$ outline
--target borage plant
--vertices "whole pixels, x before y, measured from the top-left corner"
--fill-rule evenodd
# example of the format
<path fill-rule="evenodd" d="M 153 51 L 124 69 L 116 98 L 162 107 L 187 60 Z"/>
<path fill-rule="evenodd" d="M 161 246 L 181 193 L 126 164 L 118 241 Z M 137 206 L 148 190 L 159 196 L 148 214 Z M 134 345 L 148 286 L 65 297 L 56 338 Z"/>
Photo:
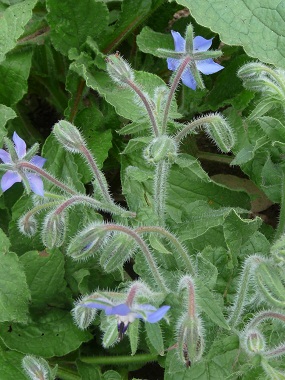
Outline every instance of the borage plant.
<path fill-rule="evenodd" d="M 130 379 L 131 372 L 149 362 L 158 362 L 163 369 L 165 379 L 172 380 L 178 376 L 188 379 L 257 378 L 266 374 L 269 378 L 284 378 L 282 357 L 285 352 L 284 339 L 284 234 L 283 143 L 284 72 L 256 62 L 241 67 L 238 73 L 247 89 L 261 92 L 261 96 L 254 98 L 253 91 L 248 97 L 256 102 L 245 109 L 245 119 L 233 107 L 223 112 L 207 112 L 190 120 L 183 120 L 181 100 L 177 95 L 179 86 L 194 98 L 196 89 L 205 89 L 202 74 L 209 75 L 221 71 L 224 66 L 214 60 L 222 55 L 221 51 L 209 50 L 213 40 L 194 35 L 193 28 L 189 23 L 184 38 L 177 31 L 171 31 L 175 50 L 157 47 L 151 51 L 154 56 L 166 59 L 168 69 L 173 71 L 168 85 L 154 74 L 134 70 L 119 52 L 105 56 L 90 36 L 83 50 L 69 49 L 67 54 L 63 45 L 56 47 L 70 58 L 69 79 L 83 80 L 107 100 L 104 104 L 114 105 L 124 124 L 117 132 L 124 137 L 120 143 L 125 145 L 121 155 L 121 183 L 124 199 L 118 202 L 96 158 L 100 140 L 90 149 L 90 137 L 84 125 L 84 108 L 76 119 L 68 106 L 66 113 L 69 117 L 56 123 L 42 150 L 42 157 L 37 155 L 39 145 L 35 144 L 27 151 L 25 141 L 14 132 L 12 140 L 4 137 L 5 149 L 0 150 L 2 178 L 1 187 L 5 197 L 24 186 L 25 194 L 13 202 L 11 221 L 8 232 L 10 241 L 1 230 L 4 295 L 0 329 L 2 342 L 1 353 L 6 364 L 2 380 L 9 380 L 23 367 L 18 378 L 45 379 L 96 379 Z M 249 218 L 250 199 L 245 190 L 231 189 L 212 180 L 194 156 L 187 153 L 187 143 L 199 134 L 201 130 L 214 142 L 219 152 L 236 154 L 233 163 L 240 166 L 271 200 L 281 203 L 280 221 L 275 236 L 259 217 Z M 92 102 L 90 106 L 92 116 L 104 124 L 101 113 Z M 142 47 L 146 33 L 155 33 L 145 29 L 137 39 Z M 53 25 L 53 3 L 50 2 L 49 23 Z M 279 174 L 277 187 L 269 170 Z M 223 160 L 222 155 L 216 153 L 207 157 Z M 17 282 L 5 286 L 10 278 L 17 278 Z M 262 174 L 258 175 L 255 166 L 261 167 Z M 56 28 L 52 37 L 56 40 Z"/>

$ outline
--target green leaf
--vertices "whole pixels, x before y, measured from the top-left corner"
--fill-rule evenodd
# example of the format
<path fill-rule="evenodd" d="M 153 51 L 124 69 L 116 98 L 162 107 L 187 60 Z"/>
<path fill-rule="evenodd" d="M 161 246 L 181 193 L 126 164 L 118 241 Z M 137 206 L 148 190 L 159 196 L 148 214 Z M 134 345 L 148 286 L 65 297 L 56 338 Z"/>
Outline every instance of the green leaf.
<path fill-rule="evenodd" d="M 281 167 L 277 164 L 273 163 L 269 155 L 261 171 L 262 178 L 260 186 L 265 193 L 272 202 L 276 203 L 280 203 L 281 201 L 282 176 L 282 171 Z"/>
<path fill-rule="evenodd" d="M 82 379 L 87 380 L 92 380 L 97 379 L 95 380 L 100 380 L 102 379 L 101 372 L 98 366 L 81 362 L 82 361 L 78 360 L 76 362 L 76 367 L 77 365 L 78 372 Z"/>
<path fill-rule="evenodd" d="M 153 323 L 145 322 L 145 327 L 147 335 L 147 337 L 149 341 L 154 348 L 158 354 L 162 354 L 164 351 L 164 346 L 162 332 L 159 324 L 157 323 Z"/>
<path fill-rule="evenodd" d="M 117 372 L 113 370 L 109 370 L 105 372 L 103 376 L 103 380 L 122 380 L 122 379 L 121 375 Z"/>
<path fill-rule="evenodd" d="M 63 3 L 56 0 L 47 0 L 47 7 L 49 12 L 47 17 L 51 30 L 51 37 L 54 47 L 64 55 L 68 55 L 68 51 L 72 48 L 76 48 L 80 51 L 88 36 L 97 39 L 108 27 L 108 9 L 106 5 L 103 1 L 87 0 L 82 0 L 79 2 L 76 0 L 67 0 Z"/>
<path fill-rule="evenodd" d="M 55 176 L 60 179 L 63 179 L 67 185 L 75 187 L 78 190 L 85 193 L 84 186 L 80 180 L 80 176 L 78 172 L 78 168 L 74 161 L 74 157 L 71 153 L 64 150 L 59 144 L 52 133 L 46 140 L 42 150 L 42 156 L 47 159 L 47 161 L 44 168 L 51 172 Z M 50 185 L 44 188 L 48 189 Z M 54 187 L 54 185 L 50 186 Z"/>
<path fill-rule="evenodd" d="M 121 10 L 119 21 L 115 24 L 115 28 L 112 34 L 109 35 L 102 39 L 102 41 L 99 41 L 99 45 L 104 48 L 102 49 L 107 53 L 113 50 L 135 29 L 139 26 L 149 13 L 152 7 L 152 0 L 123 0 Z"/>
<path fill-rule="evenodd" d="M 0 228 L 0 250 L 1 254 L 5 255 L 6 254 L 9 252 L 10 245 L 11 245 L 10 241 L 3 231 Z"/>
<path fill-rule="evenodd" d="M 230 329 L 224 317 L 221 302 L 218 302 L 211 292 L 204 284 L 200 279 L 197 279 L 197 286 L 198 304 L 199 306 L 207 316 L 209 318 L 216 324 L 220 327 L 224 328 L 224 329 L 228 330 Z"/>
<path fill-rule="evenodd" d="M 18 117 L 13 109 L 2 104 L 0 104 L 0 145 L 2 146 L 3 141 L 3 137 L 6 136 L 7 132 L 5 128 L 4 128 L 7 122 L 8 121 L 15 118 L 16 117 Z"/>
<path fill-rule="evenodd" d="M 1 13 L 0 41 L 0 63 L 4 60 L 7 53 L 15 47 L 19 38 L 23 33 L 26 25 L 32 16 L 32 11 L 34 7 L 38 0 L 25 0 L 20 3 L 12 5 L 5 10 L 5 11 Z M 4 79 L 1 74 L 2 81 Z"/>
<path fill-rule="evenodd" d="M 161 48 L 169 50 L 174 50 L 174 46 L 173 39 L 170 34 L 164 34 L 153 31 L 153 30 L 146 26 L 146 28 L 145 26 L 137 37 L 137 44 L 140 50 L 145 53 L 154 55 L 155 56 L 160 56 L 158 51 L 156 49 Z"/>
<path fill-rule="evenodd" d="M 11 106 L 15 105 L 18 101 L 22 99 L 23 95 L 27 92 L 28 86 L 27 81 L 30 73 L 32 53 L 31 51 L 16 51 L 8 54 L 5 61 L 0 64 L 0 75 L 1 79 L 0 86 L 0 103 L 4 104 L 7 106 Z"/>
<path fill-rule="evenodd" d="M 50 302 L 50 303 L 54 304 L 58 298 L 59 294 L 65 292 L 66 284 L 64 278 L 64 258 L 62 253 L 58 250 L 53 250 L 49 251 L 44 251 L 40 252 L 36 251 L 31 251 L 26 253 L 20 257 L 20 261 L 25 269 L 28 285 L 31 292 L 32 300 L 32 305 L 36 307 L 42 307 Z"/>
<path fill-rule="evenodd" d="M 89 332 L 80 330 L 75 325 L 71 313 L 53 308 L 53 309 L 35 316 L 29 323 L 25 325 L 18 323 L 3 323 L 0 327 L 1 338 L 7 347 L 13 350 L 28 354 L 32 354 L 46 358 L 57 356 L 63 356 L 76 349 L 84 342 L 86 342 L 94 337 Z"/>
<path fill-rule="evenodd" d="M 199 24 L 209 28 L 213 31 L 220 34 L 221 40 L 228 45 L 241 45 L 249 56 L 255 57 L 264 62 L 270 63 L 285 68 L 284 48 L 283 35 L 280 27 L 284 22 L 284 1 L 278 1 L 268 2 L 268 0 L 255 0 L 251 1 L 237 0 L 233 2 L 227 2 L 225 7 L 225 1 L 221 0 L 213 2 L 212 0 L 176 0 L 176 2 L 188 8 L 191 14 Z"/>
<path fill-rule="evenodd" d="M 27 323 L 28 305 L 30 298 L 30 293 L 26 281 L 26 277 L 17 255 L 9 251 L 8 253 L 0 255 L 0 322 L 9 321 Z"/>
<path fill-rule="evenodd" d="M 15 351 L 13 351 L 3 350 L 0 346 L 0 376 L 1 380 L 27 380 L 27 378 L 24 373 L 22 367 L 21 363 L 23 358 L 23 355 Z"/>
<path fill-rule="evenodd" d="M 262 224 L 262 220 L 260 218 L 250 219 L 242 219 L 233 209 L 225 219 L 223 226 L 224 234 L 226 243 L 235 263 L 238 255 L 239 255 L 242 245 L 246 243 L 257 230 L 260 226 Z"/>

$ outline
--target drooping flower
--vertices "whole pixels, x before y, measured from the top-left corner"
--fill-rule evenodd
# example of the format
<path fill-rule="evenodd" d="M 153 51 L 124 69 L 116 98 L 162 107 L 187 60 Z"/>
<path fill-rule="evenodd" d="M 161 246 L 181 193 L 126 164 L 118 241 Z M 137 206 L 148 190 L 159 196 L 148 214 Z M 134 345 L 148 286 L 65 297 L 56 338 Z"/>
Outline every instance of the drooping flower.
<path fill-rule="evenodd" d="M 4 163 L 12 167 L 2 176 L 1 183 L 1 188 L 3 192 L 10 188 L 13 185 L 18 182 L 21 182 L 23 179 L 19 173 L 19 171 L 15 169 L 15 165 L 22 160 L 25 161 L 25 159 L 36 166 L 42 168 L 46 160 L 46 159 L 40 156 L 34 155 L 31 159 L 26 158 L 27 151 L 26 150 L 26 144 L 24 140 L 18 136 L 18 134 L 14 131 L 13 137 L 14 147 L 17 157 L 16 161 L 12 159 L 11 154 L 0 148 L 0 158 Z M 21 174 L 27 178 L 29 184 L 32 191 L 37 195 L 44 196 L 43 182 L 40 176 L 36 174 L 25 171 Z"/>
<path fill-rule="evenodd" d="M 89 308 L 103 310 L 105 311 L 106 315 L 114 315 L 117 317 L 118 325 L 119 338 L 122 339 L 130 323 L 134 322 L 134 320 L 138 318 L 151 323 L 155 323 L 159 321 L 164 317 L 166 313 L 170 308 L 167 304 L 159 308 L 154 307 L 153 305 L 147 304 L 135 304 L 129 307 L 126 303 L 122 303 L 117 305 L 113 305 L 113 303 L 107 299 L 103 298 L 98 298 L 91 302 L 86 301 L 82 306 Z"/>
<path fill-rule="evenodd" d="M 223 69 L 223 66 L 219 65 L 218 63 L 214 62 L 212 58 L 201 59 L 202 53 L 208 51 L 212 44 L 212 39 L 208 40 L 200 36 L 196 36 L 193 40 L 189 45 L 192 51 L 187 51 L 186 40 L 181 36 L 179 32 L 171 31 L 174 42 L 176 55 L 180 53 L 180 58 L 167 58 L 168 69 L 172 71 L 176 71 L 183 61 L 186 56 L 190 56 L 191 60 L 184 70 L 181 77 L 182 82 L 187 86 L 194 90 L 195 90 L 197 86 L 197 82 L 193 74 L 193 70 L 197 70 L 206 75 L 212 74 L 217 72 Z"/>

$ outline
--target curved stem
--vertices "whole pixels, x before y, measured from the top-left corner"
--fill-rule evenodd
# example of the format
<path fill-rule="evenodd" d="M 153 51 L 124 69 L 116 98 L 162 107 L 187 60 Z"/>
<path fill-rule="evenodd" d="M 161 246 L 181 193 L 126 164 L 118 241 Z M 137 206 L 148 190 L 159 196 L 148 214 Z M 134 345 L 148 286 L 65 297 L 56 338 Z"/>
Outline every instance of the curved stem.
<path fill-rule="evenodd" d="M 136 214 L 133 213 L 123 209 L 120 207 L 113 204 L 114 203 L 105 205 L 103 204 L 99 201 L 87 196 L 83 195 L 76 195 L 66 200 L 61 204 L 59 206 L 54 212 L 55 214 L 59 214 L 69 207 L 75 204 L 86 203 L 90 206 L 91 206 L 96 210 L 103 210 L 107 212 L 120 214 L 124 213 L 124 216 L 128 216 L 135 217 Z"/>
<path fill-rule="evenodd" d="M 102 179 L 102 174 L 97 165 L 92 155 L 86 146 L 82 145 L 80 148 L 81 152 L 85 157 L 87 161 L 91 167 L 94 174 L 101 190 L 103 196 L 106 201 L 114 203 L 109 193 L 108 189 L 104 183 Z"/>
<path fill-rule="evenodd" d="M 123 356 L 117 356 L 91 357 L 80 357 L 80 360 L 85 363 L 100 365 L 116 365 L 137 364 L 150 362 L 157 361 L 158 357 L 158 355 L 154 354 L 139 354 L 137 355 L 131 356 L 127 355 Z"/>
<path fill-rule="evenodd" d="M 184 262 L 187 271 L 193 276 L 195 276 L 195 274 L 194 265 L 193 265 L 190 257 L 187 251 L 175 236 L 164 228 L 157 226 L 143 226 L 135 229 L 136 233 L 141 233 L 152 232 L 161 234 L 169 240 L 177 251 L 180 257 Z"/>
<path fill-rule="evenodd" d="M 182 75 L 186 67 L 191 60 L 191 56 L 186 56 L 176 71 L 172 81 L 165 108 L 163 117 L 162 128 L 162 134 L 164 134 L 166 130 L 167 126 L 168 117 L 172 100 Z"/>
<path fill-rule="evenodd" d="M 201 126 L 208 123 L 213 122 L 213 118 L 215 115 L 211 114 L 213 115 L 208 115 L 203 117 L 197 118 L 199 119 L 194 120 L 183 128 L 175 137 L 175 141 L 179 144 L 182 139 L 187 136 L 188 133 L 193 129 L 199 126 Z"/>
<path fill-rule="evenodd" d="M 128 235 L 132 237 L 136 242 L 144 254 L 150 269 L 153 276 L 153 277 L 164 294 L 168 293 L 169 292 L 163 278 L 162 277 L 157 267 L 157 265 L 147 245 L 141 237 L 133 230 L 125 226 L 118 225 L 110 223 L 108 223 L 103 226 L 104 229 L 114 231 L 119 231 Z"/>
<path fill-rule="evenodd" d="M 155 135 L 155 137 L 159 136 L 159 132 L 156 120 L 154 115 L 153 108 L 145 95 L 137 85 L 133 82 L 129 80 L 126 81 L 126 82 L 131 88 L 140 98 L 144 104 L 145 107 L 148 113 L 151 123 L 154 135 Z"/>
<path fill-rule="evenodd" d="M 23 161 L 22 161 L 17 164 L 21 167 L 19 168 L 23 168 L 31 170 L 35 172 L 64 191 L 73 195 L 77 194 L 77 192 L 75 190 L 64 184 L 58 180 L 50 174 L 44 170 L 33 164 L 29 162 Z"/>

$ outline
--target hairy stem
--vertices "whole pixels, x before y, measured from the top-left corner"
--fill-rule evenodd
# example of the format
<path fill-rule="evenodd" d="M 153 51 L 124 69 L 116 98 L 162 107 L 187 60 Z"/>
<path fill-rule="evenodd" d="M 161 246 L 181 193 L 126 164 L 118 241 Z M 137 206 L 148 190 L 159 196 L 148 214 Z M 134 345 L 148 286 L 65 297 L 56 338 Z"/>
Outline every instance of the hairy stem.
<path fill-rule="evenodd" d="M 172 80 L 171 85 L 166 103 L 163 117 L 162 128 L 162 135 L 166 132 L 168 117 L 172 100 L 174 96 L 175 92 L 177 88 L 182 75 L 184 71 L 191 59 L 191 57 L 187 56 L 181 63 Z"/>
<path fill-rule="evenodd" d="M 165 229 L 161 227 L 157 226 L 144 226 L 134 229 L 138 233 L 143 233 L 150 232 L 158 233 L 165 237 L 169 240 L 176 250 L 175 252 L 174 250 L 174 256 L 177 252 L 179 256 L 184 262 L 187 272 L 193 276 L 195 276 L 195 272 L 193 263 L 192 262 L 188 252 L 174 235 Z"/>
<path fill-rule="evenodd" d="M 159 223 L 163 227 L 165 223 L 165 214 L 166 192 L 167 182 L 170 166 L 165 160 L 163 160 L 157 163 L 155 170 L 154 185 L 154 206 L 155 212 L 158 217 Z"/>

